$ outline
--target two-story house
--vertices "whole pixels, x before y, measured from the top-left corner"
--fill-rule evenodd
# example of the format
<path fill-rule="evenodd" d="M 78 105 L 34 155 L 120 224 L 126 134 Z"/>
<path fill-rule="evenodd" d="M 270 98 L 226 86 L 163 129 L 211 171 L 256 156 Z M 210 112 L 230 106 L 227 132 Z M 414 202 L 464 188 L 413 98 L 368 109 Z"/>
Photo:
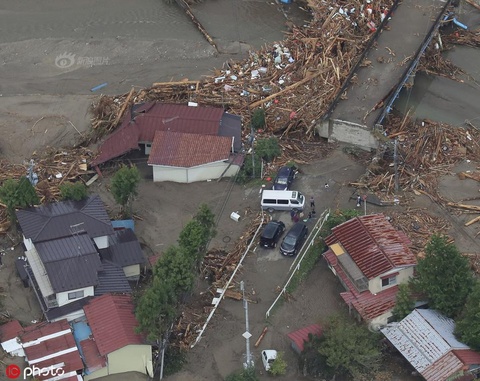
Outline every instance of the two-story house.
<path fill-rule="evenodd" d="M 350 311 L 356 313 L 358 317 L 370 323 L 372 327 L 376 327 L 387 324 L 388 320 L 392 315 L 391 311 L 394 307 L 398 290 L 398 284 L 406 282 L 412 277 L 416 263 L 416 258 L 409 248 L 410 241 L 404 233 L 395 229 L 382 213 L 354 218 L 332 229 L 332 234 L 325 239 L 328 249 L 323 255 L 327 262 L 329 267 L 347 290 L 340 294 L 349 307 Z"/>
<path fill-rule="evenodd" d="M 85 200 L 60 202 L 17 211 L 17 216 L 23 235 L 23 243 L 28 264 L 26 269 L 47 321 L 55 321 L 65 318 L 72 320 L 84 315 L 83 307 L 91 298 L 109 292 L 132 293 L 126 274 L 135 278 L 137 274 L 133 269 L 135 260 L 139 264 L 145 262 L 139 244 L 125 246 L 124 242 L 119 242 L 113 228 L 103 203 L 97 194 Z M 116 253 L 115 258 L 103 258 L 98 251 L 109 250 Z M 133 233 L 127 233 L 129 242 L 137 240 Z M 128 256 L 127 260 L 122 259 L 122 254 Z M 129 253 L 133 250 L 134 254 Z"/>

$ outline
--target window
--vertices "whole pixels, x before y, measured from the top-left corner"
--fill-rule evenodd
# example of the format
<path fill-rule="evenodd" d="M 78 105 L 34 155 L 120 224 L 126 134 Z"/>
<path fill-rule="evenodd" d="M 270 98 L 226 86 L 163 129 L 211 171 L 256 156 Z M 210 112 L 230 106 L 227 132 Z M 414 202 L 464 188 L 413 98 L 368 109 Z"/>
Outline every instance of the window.
<path fill-rule="evenodd" d="M 296 200 L 290 200 L 291 204 L 299 205 L 298 204 L 300 203 Z"/>
<path fill-rule="evenodd" d="M 279 201 L 278 199 L 278 204 L 284 205 L 288 205 L 289 201 L 288 203 L 288 200 L 284 200 L 280 199 Z"/>
<path fill-rule="evenodd" d="M 71 300 L 81 298 L 85 297 L 84 296 L 84 290 L 82 290 L 80 291 L 72 292 L 68 293 L 68 299 Z"/>
<path fill-rule="evenodd" d="M 276 204 L 276 200 L 272 199 L 264 199 L 263 202 L 265 204 Z"/>
<path fill-rule="evenodd" d="M 390 276 L 390 277 L 382 279 L 382 287 L 386 287 L 391 285 L 395 285 L 397 283 L 396 280 L 396 276 Z"/>

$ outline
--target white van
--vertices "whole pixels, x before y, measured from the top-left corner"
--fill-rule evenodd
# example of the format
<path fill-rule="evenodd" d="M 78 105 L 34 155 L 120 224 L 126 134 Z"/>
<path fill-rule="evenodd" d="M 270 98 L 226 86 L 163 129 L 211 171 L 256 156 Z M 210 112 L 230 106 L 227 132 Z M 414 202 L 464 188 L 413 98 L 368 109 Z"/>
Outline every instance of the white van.
<path fill-rule="evenodd" d="M 284 210 L 288 211 L 292 210 L 297 211 L 303 211 L 305 204 L 305 196 L 301 193 L 297 191 L 278 190 L 263 190 L 262 195 L 261 201 L 261 205 L 262 209 L 267 209 L 270 213 L 276 210 Z"/>

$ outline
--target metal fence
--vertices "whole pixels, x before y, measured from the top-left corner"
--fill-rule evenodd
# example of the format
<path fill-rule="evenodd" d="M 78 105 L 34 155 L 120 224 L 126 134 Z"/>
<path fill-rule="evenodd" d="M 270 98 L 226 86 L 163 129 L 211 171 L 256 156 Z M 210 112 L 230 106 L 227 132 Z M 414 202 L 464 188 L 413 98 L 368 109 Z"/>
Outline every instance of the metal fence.
<path fill-rule="evenodd" d="M 310 234 L 308 238 L 300 250 L 300 254 L 296 257 L 294 261 L 290 267 L 289 272 L 291 272 L 289 277 L 279 294 L 266 313 L 267 320 L 272 310 L 280 299 L 285 293 L 295 274 L 300 270 L 302 262 L 309 250 L 314 244 L 316 238 L 320 232 L 324 224 L 327 220 L 330 214 L 330 210 L 326 209 L 320 216 L 318 220 L 312 229 Z"/>

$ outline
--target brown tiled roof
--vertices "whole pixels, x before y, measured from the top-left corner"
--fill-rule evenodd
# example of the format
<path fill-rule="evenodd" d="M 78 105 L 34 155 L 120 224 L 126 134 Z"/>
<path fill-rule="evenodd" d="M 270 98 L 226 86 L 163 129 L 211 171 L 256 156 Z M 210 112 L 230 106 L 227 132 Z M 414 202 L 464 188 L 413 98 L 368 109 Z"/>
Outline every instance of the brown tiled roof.
<path fill-rule="evenodd" d="M 0 342 L 4 342 L 14 338 L 18 336 L 22 331 L 23 333 L 23 329 L 21 325 L 18 320 L 12 320 L 0 326 Z"/>
<path fill-rule="evenodd" d="M 420 372 L 426 381 L 447 381 L 453 375 L 461 370 L 463 365 L 459 359 L 458 359 L 452 351 L 448 352 L 424 370 Z"/>
<path fill-rule="evenodd" d="M 325 239 L 328 246 L 339 242 L 344 248 L 361 271 L 368 279 L 372 279 L 388 271 L 398 267 L 407 266 L 416 264 L 416 260 L 414 254 L 409 250 L 410 241 L 406 235 L 402 232 L 398 231 L 388 222 L 383 214 L 375 214 L 354 218 L 332 229 L 332 234 Z"/>
<path fill-rule="evenodd" d="M 232 138 L 206 135 L 199 135 L 173 132 L 157 131 L 152 146 L 148 162 L 149 165 L 159 165 L 177 167 L 184 167 L 188 168 L 200 165 L 229 159 L 232 145 Z"/>
<path fill-rule="evenodd" d="M 97 345 L 93 339 L 89 338 L 81 341 L 80 346 L 82 351 L 85 364 L 88 369 L 90 373 L 102 368 L 106 366 L 106 361 L 105 357 L 100 355 Z"/>
<path fill-rule="evenodd" d="M 312 325 L 308 326 L 298 330 L 290 333 L 287 335 L 289 339 L 293 341 L 298 349 L 303 353 L 304 347 L 304 343 L 309 341 L 309 335 L 320 336 L 322 335 L 322 327 L 316 323 Z"/>
<path fill-rule="evenodd" d="M 471 365 L 480 365 L 480 353 L 475 351 L 471 349 L 463 349 L 461 350 L 453 350 L 453 352 L 462 362 L 464 364 L 468 366 Z"/>
<path fill-rule="evenodd" d="M 130 295 L 119 295 L 105 294 L 105 295 L 95 298 L 87 304 L 84 308 L 88 323 L 92 331 L 94 339 L 97 345 L 100 355 L 104 356 L 128 345 L 144 343 L 142 336 L 135 333 L 135 329 L 138 324 L 134 314 L 134 308 L 133 301 Z"/>

